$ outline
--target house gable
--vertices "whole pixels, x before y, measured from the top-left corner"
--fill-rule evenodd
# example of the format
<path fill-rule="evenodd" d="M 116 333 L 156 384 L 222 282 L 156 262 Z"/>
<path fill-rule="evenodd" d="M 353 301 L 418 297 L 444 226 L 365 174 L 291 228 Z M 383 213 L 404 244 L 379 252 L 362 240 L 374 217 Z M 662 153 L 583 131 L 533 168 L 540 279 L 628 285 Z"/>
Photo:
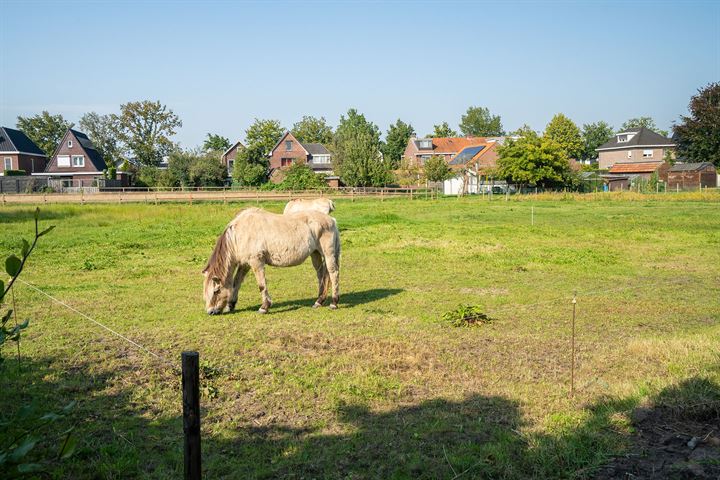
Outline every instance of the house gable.
<path fill-rule="evenodd" d="M 83 133 L 72 129 L 68 129 L 54 152 L 46 169 L 46 173 L 75 173 L 79 174 L 98 173 L 102 173 L 106 166 L 101 156 L 87 136 Z"/>
<path fill-rule="evenodd" d="M 269 155 L 270 159 L 270 166 L 271 170 L 290 166 L 295 163 L 306 163 L 310 157 L 310 154 L 304 146 L 288 130 L 281 138 L 272 149 Z"/>

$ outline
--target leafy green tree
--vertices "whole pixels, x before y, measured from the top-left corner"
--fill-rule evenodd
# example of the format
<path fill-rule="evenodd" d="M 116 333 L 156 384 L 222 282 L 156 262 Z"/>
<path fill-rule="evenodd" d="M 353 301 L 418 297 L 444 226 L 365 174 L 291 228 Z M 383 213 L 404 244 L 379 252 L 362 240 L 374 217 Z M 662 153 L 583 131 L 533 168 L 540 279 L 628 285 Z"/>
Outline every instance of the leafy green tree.
<path fill-rule="evenodd" d="M 333 164 L 334 170 L 347 186 L 381 186 L 390 181 L 391 175 L 387 167 L 387 163 L 383 161 L 381 153 L 380 130 L 374 123 L 368 121 L 363 114 L 358 113 L 356 109 L 349 109 L 346 116 L 341 116 L 339 124 L 336 130 L 331 148 L 333 152 Z"/>
<path fill-rule="evenodd" d="M 629 129 L 636 128 L 644 127 L 655 132 L 667 137 L 669 132 L 666 130 L 662 130 L 657 127 L 653 119 L 650 117 L 643 116 L 643 117 L 632 118 L 622 124 L 619 131 L 625 131 Z"/>
<path fill-rule="evenodd" d="M 293 164 L 284 172 L 285 176 L 279 185 L 279 189 L 290 190 L 323 189 L 327 186 L 323 175 L 318 175 L 305 163 Z"/>
<path fill-rule="evenodd" d="M 95 112 L 90 112 L 83 115 L 79 121 L 79 125 L 83 132 L 87 134 L 97 150 L 103 158 L 108 168 L 113 167 L 116 161 L 121 158 L 122 146 L 119 137 L 119 132 L 120 128 L 118 122 L 117 117 L 112 115 L 101 115 Z"/>
<path fill-rule="evenodd" d="M 242 186 L 259 186 L 267 181 L 267 175 L 269 166 L 267 157 L 262 153 L 262 146 L 253 145 L 245 148 L 239 152 L 234 162 L 232 175 L 234 182 Z"/>
<path fill-rule="evenodd" d="M 442 156 L 433 155 L 432 157 L 425 162 L 424 169 L 424 173 L 427 180 L 431 182 L 441 182 L 452 177 L 452 172 L 448 164 Z"/>
<path fill-rule="evenodd" d="M 46 111 L 41 112 L 43 113 L 29 117 L 17 116 L 17 128 L 27 135 L 46 155 L 51 156 L 62 139 L 68 128 L 72 128 L 74 124 L 64 119 L 61 114 L 53 115 Z"/>
<path fill-rule="evenodd" d="M 411 137 L 415 135 L 415 131 L 411 124 L 407 124 L 398 119 L 395 124 L 390 125 L 388 129 L 384 144 L 382 149 L 385 161 L 388 162 L 389 168 L 394 169 L 398 168 L 403 154 Z"/>
<path fill-rule="evenodd" d="M 415 162 L 412 162 L 405 158 L 402 158 L 396 173 L 396 180 L 401 187 L 418 185 L 424 182 L 425 177 L 423 171 L 417 166 Z"/>
<path fill-rule="evenodd" d="M 285 132 L 279 121 L 275 120 L 258 119 L 256 118 L 253 123 L 246 131 L 246 147 L 256 149 L 264 156 L 267 156 L 275 145 L 278 142 Z"/>
<path fill-rule="evenodd" d="M 695 162 L 711 162 L 720 169 L 720 81 L 709 84 L 692 97 L 688 108 L 691 115 L 681 117 L 682 123 L 673 127 L 674 132 L 678 139 L 678 153 L 687 160 Z"/>
<path fill-rule="evenodd" d="M 333 133 L 332 128 L 328 125 L 324 117 L 303 116 L 302 120 L 294 124 L 291 131 L 299 142 L 310 143 L 328 144 L 332 141 Z"/>
<path fill-rule="evenodd" d="M 531 131 L 526 131 L 523 136 L 516 140 L 509 139 L 505 145 L 498 147 L 497 171 L 500 176 L 514 183 L 540 185 L 544 187 L 563 182 L 571 176 L 571 171 L 565 149 L 556 142 L 548 138 L 544 138 Z"/>
<path fill-rule="evenodd" d="M 192 162 L 188 173 L 189 179 L 191 184 L 197 187 L 223 186 L 227 177 L 227 171 L 225 166 L 220 162 L 216 156 L 206 153 L 206 154 L 197 156 Z"/>
<path fill-rule="evenodd" d="M 440 124 L 434 125 L 433 129 L 433 133 L 427 136 L 431 138 L 438 138 L 457 137 L 458 133 L 449 126 L 448 122 L 443 122 Z"/>
<path fill-rule="evenodd" d="M 146 101 L 129 102 L 120 106 L 120 115 L 112 115 L 119 126 L 119 138 L 142 165 L 158 166 L 164 157 L 177 148 L 171 137 L 176 134 L 176 129 L 182 127 L 182 122 L 176 114 L 158 101 Z"/>
<path fill-rule="evenodd" d="M 220 152 L 225 152 L 232 145 L 229 139 L 218 134 L 207 133 L 207 137 L 203 144 L 203 150 L 207 152 L 209 151 Z"/>
<path fill-rule="evenodd" d="M 602 121 L 592 123 L 584 124 L 582 130 L 582 135 L 584 146 L 583 159 L 597 159 L 598 155 L 595 149 L 607 142 L 614 136 L 614 128 L 606 122 Z"/>
<path fill-rule="evenodd" d="M 502 125 L 500 116 L 496 115 L 491 115 L 489 109 L 482 107 L 475 107 L 471 106 L 467 110 L 466 114 L 462 115 L 459 127 L 463 135 L 468 136 L 478 136 L 485 137 L 500 136 L 504 135 L 504 131 Z"/>
<path fill-rule="evenodd" d="M 579 128 L 567 117 L 561 113 L 555 115 L 546 128 L 544 135 L 545 138 L 555 141 L 565 152 L 566 158 L 578 159 L 583 155 L 584 149 L 584 143 Z"/>

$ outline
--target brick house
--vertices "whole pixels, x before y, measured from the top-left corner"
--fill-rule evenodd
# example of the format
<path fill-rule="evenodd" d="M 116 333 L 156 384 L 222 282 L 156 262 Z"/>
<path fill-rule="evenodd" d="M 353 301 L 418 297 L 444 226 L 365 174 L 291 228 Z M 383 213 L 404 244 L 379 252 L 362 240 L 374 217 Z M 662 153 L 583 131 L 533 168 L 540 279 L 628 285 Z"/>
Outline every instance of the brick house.
<path fill-rule="evenodd" d="M 28 175 L 35 173 L 39 173 L 45 170 L 48 160 L 47 155 L 31 140 L 21 131 L 5 127 L 0 127 L 0 174 L 4 174 L 5 170 L 22 170 Z"/>
<path fill-rule="evenodd" d="M 411 137 L 408 141 L 403 157 L 412 166 L 422 168 L 425 162 L 433 156 L 442 156 L 449 163 L 454 156 L 467 147 L 482 144 L 491 139 L 482 137 L 448 137 L 426 138 L 419 139 L 415 137 Z"/>
<path fill-rule="evenodd" d="M 715 188 L 718 184 L 718 178 L 715 166 L 709 162 L 703 162 L 699 163 L 677 163 L 670 168 L 668 172 L 667 185 L 668 189 L 691 189 L 695 190 L 704 187 Z"/>
<path fill-rule="evenodd" d="M 97 179 L 104 178 L 103 171 L 107 168 L 104 160 L 89 138 L 83 133 L 72 129 L 68 129 L 52 156 L 44 174 L 57 179 L 61 179 L 64 187 L 88 187 L 97 185 Z"/>
<path fill-rule="evenodd" d="M 625 130 L 618 133 L 610 140 L 596 149 L 598 156 L 599 170 L 606 170 L 618 163 L 663 161 L 666 151 L 674 149 L 675 144 L 672 140 L 644 127 Z"/>
<path fill-rule="evenodd" d="M 283 171 L 294 164 L 307 164 L 315 173 L 327 175 L 328 184 L 333 187 L 338 185 L 337 177 L 333 176 L 332 165 L 331 161 L 332 157 L 330 152 L 324 145 L 317 143 L 301 143 L 288 131 L 280 139 L 269 153 L 270 163 L 270 178 L 273 182 L 278 183 L 282 181 L 284 177 Z"/>
<path fill-rule="evenodd" d="M 451 195 L 462 193 L 480 193 L 481 189 L 481 180 L 485 172 L 496 167 L 498 155 L 497 150 L 497 146 L 500 142 L 494 139 L 488 139 L 487 141 L 478 143 L 464 148 L 450 159 L 448 165 L 456 175 L 443 182 L 443 190 L 444 194 Z"/>
<path fill-rule="evenodd" d="M 232 176 L 232 172 L 233 166 L 238 154 L 245 148 L 243 144 L 239 141 L 238 141 L 229 148 L 222 154 L 221 159 L 222 163 L 226 166 L 228 172 L 228 176 Z"/>

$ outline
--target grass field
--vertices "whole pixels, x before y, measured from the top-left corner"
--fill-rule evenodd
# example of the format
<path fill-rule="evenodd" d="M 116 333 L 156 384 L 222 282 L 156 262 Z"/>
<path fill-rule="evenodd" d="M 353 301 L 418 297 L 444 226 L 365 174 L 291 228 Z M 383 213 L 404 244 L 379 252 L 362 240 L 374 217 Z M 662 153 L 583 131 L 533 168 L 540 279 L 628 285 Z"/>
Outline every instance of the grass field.
<path fill-rule="evenodd" d="M 206 478 L 590 478 L 615 456 L 633 451 L 632 411 L 637 407 L 703 410 L 695 419 L 718 422 L 720 369 L 720 193 L 702 195 L 614 196 L 612 201 L 582 201 L 573 196 L 491 202 L 481 198 L 338 202 L 335 214 L 341 230 L 342 248 L 340 310 L 311 310 L 316 290 L 313 266 L 267 270 L 268 286 L 275 303 L 268 316 L 256 314 L 261 298 L 251 275 L 242 287 L 235 314 L 206 316 L 201 297 L 202 270 L 218 234 L 243 204 L 51 206 L 41 209 L 42 224 L 58 227 L 42 240 L 26 269 L 23 279 L 179 365 L 181 350 L 199 350 L 203 364 L 203 459 Z M 182 426 L 179 376 L 152 357 L 21 284 L 16 290 L 19 314 L 32 320 L 22 344 L 23 360 L 20 371 L 9 347 L 0 392 L 0 407 L 5 416 L 31 397 L 49 409 L 77 400 L 71 419 L 57 428 L 75 425 L 81 442 L 74 458 L 49 465 L 51 478 L 179 478 L 182 473 Z M 32 206 L 0 208 L 0 254 L 19 250 L 20 239 L 32 236 Z M 494 321 L 472 328 L 452 328 L 440 317 L 461 304 L 479 305 Z M 569 398 L 572 293 L 577 290 L 576 395 Z M 284 205 L 270 202 L 263 207 L 279 212 Z"/>

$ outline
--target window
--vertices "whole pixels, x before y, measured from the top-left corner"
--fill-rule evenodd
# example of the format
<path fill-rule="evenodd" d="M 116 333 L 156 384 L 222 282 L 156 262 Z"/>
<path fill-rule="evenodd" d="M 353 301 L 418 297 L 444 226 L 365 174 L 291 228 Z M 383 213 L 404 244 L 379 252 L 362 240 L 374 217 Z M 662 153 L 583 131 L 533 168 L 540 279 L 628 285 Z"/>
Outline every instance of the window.
<path fill-rule="evenodd" d="M 84 167 L 84 156 L 82 155 L 73 155 L 72 158 L 72 166 L 75 167 Z"/>
<path fill-rule="evenodd" d="M 293 158 L 282 158 L 281 161 L 281 167 L 291 166 L 294 160 Z"/>
<path fill-rule="evenodd" d="M 643 150 L 643 158 L 652 158 L 653 156 L 653 150 Z"/>
<path fill-rule="evenodd" d="M 632 151 L 628 151 L 627 153 L 627 157 L 630 158 L 632 158 Z"/>
<path fill-rule="evenodd" d="M 57 158 L 57 166 L 60 167 L 70 167 L 70 156 L 66 155 L 59 155 Z"/>
<path fill-rule="evenodd" d="M 330 155 L 325 155 L 319 154 L 321 155 L 313 155 L 311 159 L 311 163 L 316 164 L 329 164 L 330 162 Z"/>
<path fill-rule="evenodd" d="M 4 170 L 12 170 L 12 157 L 4 157 Z"/>
<path fill-rule="evenodd" d="M 289 140 L 285 142 L 286 149 L 287 151 L 291 151 L 292 149 L 292 141 Z"/>
<path fill-rule="evenodd" d="M 420 148 L 423 149 L 428 149 L 432 148 L 432 140 L 428 139 L 424 139 L 420 141 Z"/>
<path fill-rule="evenodd" d="M 233 160 L 229 160 L 228 163 L 228 170 L 231 171 L 233 170 L 234 162 Z"/>
<path fill-rule="evenodd" d="M 72 148 L 73 144 L 72 140 L 68 140 L 67 144 L 68 148 Z"/>

